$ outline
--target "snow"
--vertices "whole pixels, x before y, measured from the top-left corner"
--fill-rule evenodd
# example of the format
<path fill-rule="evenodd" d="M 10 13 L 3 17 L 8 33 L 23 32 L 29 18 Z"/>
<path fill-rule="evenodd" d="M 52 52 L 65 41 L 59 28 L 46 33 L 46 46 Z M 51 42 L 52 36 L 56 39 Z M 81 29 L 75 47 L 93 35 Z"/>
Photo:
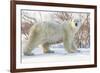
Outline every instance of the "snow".
<path fill-rule="evenodd" d="M 77 52 L 73 53 L 67 53 L 64 49 L 62 43 L 58 45 L 60 47 L 57 47 L 57 45 L 55 46 L 51 46 L 50 49 L 55 52 L 53 53 L 44 54 L 42 49 L 38 48 L 35 48 L 32 52 L 36 55 L 30 56 L 24 56 L 23 54 L 22 59 L 22 63 L 25 64 L 38 63 L 42 63 L 51 62 L 49 63 L 56 62 L 64 62 L 65 61 L 70 64 L 70 63 L 77 62 L 83 62 L 81 63 L 85 62 L 83 63 L 88 62 L 89 64 L 90 60 L 90 49 L 86 48 L 79 48 Z"/>

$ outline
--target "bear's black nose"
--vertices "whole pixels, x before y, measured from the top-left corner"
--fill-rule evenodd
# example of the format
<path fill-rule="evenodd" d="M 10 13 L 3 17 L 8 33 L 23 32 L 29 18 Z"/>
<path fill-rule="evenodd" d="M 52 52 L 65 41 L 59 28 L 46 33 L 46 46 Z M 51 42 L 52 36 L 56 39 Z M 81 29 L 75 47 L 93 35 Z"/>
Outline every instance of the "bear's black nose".
<path fill-rule="evenodd" d="M 75 27 L 76 26 L 79 24 L 75 23 Z"/>

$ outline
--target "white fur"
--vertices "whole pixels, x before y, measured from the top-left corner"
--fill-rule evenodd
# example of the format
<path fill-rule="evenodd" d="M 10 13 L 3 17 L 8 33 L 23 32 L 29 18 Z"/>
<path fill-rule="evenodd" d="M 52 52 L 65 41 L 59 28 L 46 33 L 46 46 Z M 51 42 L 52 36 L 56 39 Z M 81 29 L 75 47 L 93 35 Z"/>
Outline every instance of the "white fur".
<path fill-rule="evenodd" d="M 73 39 L 75 35 L 75 34 L 79 28 L 79 26 L 75 26 L 75 22 L 73 21 L 65 21 L 61 24 L 54 22 L 48 22 L 38 23 L 32 26 L 32 28 L 30 30 L 29 39 L 27 44 L 24 50 L 24 54 L 29 55 L 31 54 L 32 49 L 41 44 L 42 45 L 44 50 L 46 50 L 47 53 L 49 50 L 48 48 L 50 44 L 54 44 L 62 42 L 64 43 L 64 47 L 66 51 L 67 50 L 69 52 L 74 52 L 76 50 L 76 46 L 73 40 Z"/>

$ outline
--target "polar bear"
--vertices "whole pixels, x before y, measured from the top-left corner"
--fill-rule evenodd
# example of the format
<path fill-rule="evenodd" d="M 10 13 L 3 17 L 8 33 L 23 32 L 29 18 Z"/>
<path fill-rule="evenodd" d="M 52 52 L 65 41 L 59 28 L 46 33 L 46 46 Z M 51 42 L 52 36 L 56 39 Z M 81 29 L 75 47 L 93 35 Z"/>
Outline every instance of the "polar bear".
<path fill-rule="evenodd" d="M 24 51 L 24 55 L 31 56 L 29 55 L 34 55 L 32 52 L 33 49 L 39 45 L 41 45 L 44 53 L 52 53 L 54 52 L 50 50 L 49 47 L 50 45 L 59 43 L 63 42 L 64 48 L 67 52 L 72 53 L 76 51 L 77 49 L 76 44 L 75 46 L 74 38 L 75 34 L 78 30 L 80 27 L 80 25 L 76 22 L 71 20 L 69 21 L 65 21 L 61 24 L 60 24 L 56 22 L 45 21 L 41 23 L 39 23 L 39 22 L 35 24 L 30 28 L 29 37 L 28 41 L 25 47 L 23 53 Z"/>

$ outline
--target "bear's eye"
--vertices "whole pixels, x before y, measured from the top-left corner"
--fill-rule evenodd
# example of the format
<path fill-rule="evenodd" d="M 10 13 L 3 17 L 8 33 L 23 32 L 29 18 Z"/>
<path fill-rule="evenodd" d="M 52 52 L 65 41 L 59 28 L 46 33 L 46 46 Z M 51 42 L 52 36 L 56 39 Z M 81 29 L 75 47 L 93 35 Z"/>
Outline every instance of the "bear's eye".
<path fill-rule="evenodd" d="M 75 23 L 75 27 L 76 26 L 79 24 Z"/>

